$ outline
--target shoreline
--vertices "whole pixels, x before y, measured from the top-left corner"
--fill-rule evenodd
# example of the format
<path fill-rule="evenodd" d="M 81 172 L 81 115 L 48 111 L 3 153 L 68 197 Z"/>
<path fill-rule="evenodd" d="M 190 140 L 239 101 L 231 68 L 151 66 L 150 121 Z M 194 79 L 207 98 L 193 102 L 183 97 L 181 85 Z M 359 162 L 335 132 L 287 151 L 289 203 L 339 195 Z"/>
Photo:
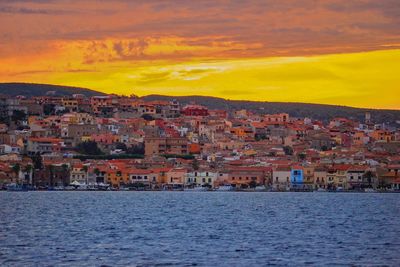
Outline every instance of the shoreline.
<path fill-rule="evenodd" d="M 338 191 L 334 190 L 319 191 L 315 190 L 295 190 L 291 191 L 267 190 L 206 190 L 150 190 L 152 189 L 146 190 L 127 190 L 123 189 L 103 190 L 98 190 L 76 189 L 38 189 L 34 190 L 0 190 L 0 192 L 183 192 L 190 193 L 219 193 L 223 192 L 236 193 L 363 193 L 361 194 L 370 193 L 400 193 L 400 190 L 395 191 L 385 190 L 363 191 L 359 190 L 342 190 Z"/>

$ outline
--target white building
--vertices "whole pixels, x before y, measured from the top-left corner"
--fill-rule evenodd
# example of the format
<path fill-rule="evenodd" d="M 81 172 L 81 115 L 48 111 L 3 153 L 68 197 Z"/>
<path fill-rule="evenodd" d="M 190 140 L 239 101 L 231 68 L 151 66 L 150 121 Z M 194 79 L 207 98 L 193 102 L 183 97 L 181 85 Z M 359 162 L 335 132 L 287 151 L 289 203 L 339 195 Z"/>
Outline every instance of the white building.
<path fill-rule="evenodd" d="M 218 176 L 218 174 L 214 172 L 206 171 L 202 171 L 198 171 L 188 172 L 186 175 L 185 184 L 188 185 L 202 186 L 207 185 L 214 187 L 216 181 Z"/>
<path fill-rule="evenodd" d="M 279 190 L 285 190 L 290 187 L 290 181 L 291 171 L 290 167 L 278 167 L 277 169 L 273 171 L 272 177 L 273 183 L 273 188 Z"/>

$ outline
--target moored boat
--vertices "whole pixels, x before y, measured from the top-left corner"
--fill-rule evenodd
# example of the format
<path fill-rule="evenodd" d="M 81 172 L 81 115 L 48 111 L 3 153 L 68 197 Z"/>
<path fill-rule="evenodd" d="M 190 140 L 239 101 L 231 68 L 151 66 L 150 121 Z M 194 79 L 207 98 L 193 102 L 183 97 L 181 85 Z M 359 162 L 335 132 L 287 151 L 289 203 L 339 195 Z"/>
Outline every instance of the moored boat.
<path fill-rule="evenodd" d="M 28 187 L 23 185 L 13 183 L 8 185 L 7 186 L 7 191 L 22 192 L 26 192 L 28 191 Z"/>
<path fill-rule="evenodd" d="M 208 188 L 207 187 L 197 186 L 195 187 L 189 188 L 185 188 L 184 191 L 188 191 L 201 192 L 208 191 Z"/>
<path fill-rule="evenodd" d="M 365 187 L 364 192 L 369 193 L 373 193 L 377 191 L 372 188 L 366 188 Z"/>
<path fill-rule="evenodd" d="M 222 185 L 215 189 L 215 191 L 231 191 L 235 189 L 235 188 L 230 185 Z"/>

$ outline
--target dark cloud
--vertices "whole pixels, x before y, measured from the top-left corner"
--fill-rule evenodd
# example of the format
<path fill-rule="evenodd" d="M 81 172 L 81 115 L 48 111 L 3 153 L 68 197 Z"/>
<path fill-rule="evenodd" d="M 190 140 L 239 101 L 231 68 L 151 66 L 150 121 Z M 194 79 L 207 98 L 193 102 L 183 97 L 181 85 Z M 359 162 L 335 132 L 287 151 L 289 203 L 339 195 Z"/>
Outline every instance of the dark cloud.
<path fill-rule="evenodd" d="M 74 14 L 79 12 L 66 10 L 44 9 L 36 9 L 21 7 L 3 6 L 2 8 L 0 5 L 0 13 L 19 14 L 30 14 L 49 15 L 57 15 Z"/>

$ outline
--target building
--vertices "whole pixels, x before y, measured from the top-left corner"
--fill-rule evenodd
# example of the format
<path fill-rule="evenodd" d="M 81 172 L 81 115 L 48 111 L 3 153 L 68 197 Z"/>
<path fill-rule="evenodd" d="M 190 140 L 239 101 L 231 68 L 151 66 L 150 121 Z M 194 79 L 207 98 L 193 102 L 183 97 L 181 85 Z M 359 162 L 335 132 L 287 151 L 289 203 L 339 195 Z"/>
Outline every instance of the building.
<path fill-rule="evenodd" d="M 52 138 L 44 137 L 42 138 L 28 138 L 27 147 L 26 149 L 28 154 L 35 154 L 39 153 L 40 154 L 49 153 L 60 152 L 63 145 L 63 143 L 62 139 L 56 138 Z"/>
<path fill-rule="evenodd" d="M 298 166 L 291 168 L 290 179 L 291 187 L 296 189 L 301 188 L 303 188 L 303 183 L 304 177 L 303 168 Z"/>
<path fill-rule="evenodd" d="M 217 179 L 218 175 L 217 173 L 211 171 L 207 171 L 203 170 L 204 171 L 194 170 L 196 171 L 189 172 L 187 173 L 185 182 L 186 186 L 207 186 L 214 187 Z"/>
<path fill-rule="evenodd" d="M 186 106 L 182 108 L 181 113 L 182 115 L 187 116 L 208 116 L 208 108 L 205 107 L 200 105 L 186 105 Z"/>
<path fill-rule="evenodd" d="M 166 174 L 166 182 L 164 186 L 167 188 L 174 189 L 183 189 L 185 183 L 187 170 L 183 168 L 172 168 L 174 169 L 170 169 Z"/>
<path fill-rule="evenodd" d="M 168 154 L 183 155 L 188 154 L 188 139 L 181 137 L 148 137 L 144 138 L 145 148 L 145 156 L 159 155 Z"/>
<path fill-rule="evenodd" d="M 284 166 L 280 166 L 273 170 L 272 176 L 273 178 L 272 185 L 273 183 L 273 188 L 277 190 L 287 190 L 290 186 L 291 168 L 289 167 Z"/>
<path fill-rule="evenodd" d="M 321 188 L 326 188 L 327 182 L 327 172 L 325 168 L 323 167 L 316 167 L 314 171 L 314 185 L 316 189 Z"/>
<path fill-rule="evenodd" d="M 245 188 L 250 187 L 254 187 L 260 185 L 266 185 L 270 181 L 271 175 L 271 169 L 266 167 L 248 166 L 249 167 L 243 166 L 231 166 L 226 171 L 228 175 L 227 184 L 230 184 L 236 187 Z"/>

